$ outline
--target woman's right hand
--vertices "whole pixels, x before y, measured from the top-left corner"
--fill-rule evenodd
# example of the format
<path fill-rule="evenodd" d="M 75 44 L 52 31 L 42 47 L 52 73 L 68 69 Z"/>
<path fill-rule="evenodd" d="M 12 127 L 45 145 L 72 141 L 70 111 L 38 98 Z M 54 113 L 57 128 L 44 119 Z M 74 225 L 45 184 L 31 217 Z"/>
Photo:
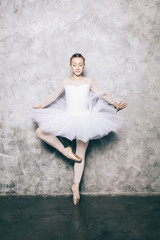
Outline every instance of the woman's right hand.
<path fill-rule="evenodd" d="M 41 106 L 33 107 L 33 109 L 42 109 L 44 108 L 40 105 Z"/>

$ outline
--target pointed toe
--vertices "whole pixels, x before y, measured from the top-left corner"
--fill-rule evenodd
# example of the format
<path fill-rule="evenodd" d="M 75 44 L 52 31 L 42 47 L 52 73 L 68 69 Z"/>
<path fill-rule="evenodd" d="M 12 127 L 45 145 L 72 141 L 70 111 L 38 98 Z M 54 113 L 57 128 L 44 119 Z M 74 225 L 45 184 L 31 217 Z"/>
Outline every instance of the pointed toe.
<path fill-rule="evenodd" d="M 78 183 L 74 183 L 71 187 L 71 190 L 73 194 L 73 204 L 76 205 L 79 203 L 80 199 L 79 188 L 79 184 Z"/>
<path fill-rule="evenodd" d="M 66 157 L 70 159 L 80 163 L 82 160 L 82 158 L 76 154 L 74 154 L 71 147 L 67 147 L 67 152 Z"/>

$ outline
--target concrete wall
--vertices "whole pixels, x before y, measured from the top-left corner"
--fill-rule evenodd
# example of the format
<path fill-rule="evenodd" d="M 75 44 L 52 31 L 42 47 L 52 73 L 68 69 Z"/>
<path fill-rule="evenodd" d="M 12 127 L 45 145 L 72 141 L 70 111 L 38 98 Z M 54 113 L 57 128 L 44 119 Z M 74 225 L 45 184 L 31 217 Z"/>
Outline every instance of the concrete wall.
<path fill-rule="evenodd" d="M 1 111 L 0 122 L 1 126 L 0 159 L 0 193 L 35 194 L 70 193 L 70 186 L 73 181 L 73 162 L 63 156 L 57 151 L 40 140 L 35 134 L 36 126 L 28 116 L 32 107 L 41 104 L 55 89 L 62 79 L 70 77 L 72 73 L 69 66 L 69 60 L 72 54 L 79 52 L 86 57 L 86 64 L 84 75 L 93 78 L 99 87 L 103 88 L 117 101 L 126 99 L 129 107 L 117 113 L 124 116 L 126 122 L 117 135 L 112 133 L 99 140 L 91 140 L 88 147 L 84 174 L 82 179 L 81 192 L 113 193 L 134 192 L 160 192 L 160 179 L 159 175 L 160 167 L 160 148 L 159 144 L 160 136 L 159 106 L 160 94 L 160 69 L 159 65 L 160 59 L 160 0 L 119 0 L 115 1 L 107 0 L 89 1 L 61 0 L 57 1 L 37 0 L 10 1 L 2 0 L 0 8 L 0 82 L 1 86 L 0 105 Z M 71 145 L 75 150 L 75 141 L 70 141 L 60 137 L 65 146 Z"/>

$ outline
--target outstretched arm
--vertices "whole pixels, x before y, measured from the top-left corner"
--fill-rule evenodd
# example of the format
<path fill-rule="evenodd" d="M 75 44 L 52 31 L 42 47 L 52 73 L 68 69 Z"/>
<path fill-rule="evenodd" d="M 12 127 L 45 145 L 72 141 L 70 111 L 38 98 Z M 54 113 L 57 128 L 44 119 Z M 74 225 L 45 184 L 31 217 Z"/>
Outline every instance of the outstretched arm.
<path fill-rule="evenodd" d="M 64 89 L 64 79 L 59 85 L 52 95 L 49 96 L 41 105 L 37 107 L 33 107 L 34 109 L 43 108 L 47 106 L 53 102 L 63 93 Z"/>
<path fill-rule="evenodd" d="M 101 93 L 103 94 L 99 96 L 108 102 L 113 105 L 115 102 L 112 97 L 105 93 L 104 92 L 104 91 L 100 89 L 92 79 L 90 79 L 91 89 L 94 93 L 102 94 Z"/>
<path fill-rule="evenodd" d="M 90 86 L 91 90 L 95 93 L 102 94 L 99 96 L 108 102 L 115 107 L 116 107 L 117 111 L 127 106 L 127 105 L 126 103 L 122 103 L 121 104 L 122 100 L 119 104 L 113 100 L 113 98 L 106 93 L 104 93 L 104 91 L 100 89 L 92 79 L 90 79 Z"/>

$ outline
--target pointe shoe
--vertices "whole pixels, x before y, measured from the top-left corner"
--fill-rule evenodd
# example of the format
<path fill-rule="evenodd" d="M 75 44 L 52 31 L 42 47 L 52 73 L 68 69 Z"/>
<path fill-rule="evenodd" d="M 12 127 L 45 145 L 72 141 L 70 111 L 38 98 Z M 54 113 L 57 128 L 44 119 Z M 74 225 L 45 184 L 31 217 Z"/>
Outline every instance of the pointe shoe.
<path fill-rule="evenodd" d="M 73 201 L 74 205 L 77 205 L 80 199 L 79 188 L 79 183 L 75 183 L 71 186 L 71 190 L 73 194 Z"/>
<path fill-rule="evenodd" d="M 72 148 L 70 146 L 64 149 L 66 150 L 62 153 L 66 156 L 66 157 L 80 163 L 82 160 L 82 158 L 77 155 L 73 153 Z"/>

